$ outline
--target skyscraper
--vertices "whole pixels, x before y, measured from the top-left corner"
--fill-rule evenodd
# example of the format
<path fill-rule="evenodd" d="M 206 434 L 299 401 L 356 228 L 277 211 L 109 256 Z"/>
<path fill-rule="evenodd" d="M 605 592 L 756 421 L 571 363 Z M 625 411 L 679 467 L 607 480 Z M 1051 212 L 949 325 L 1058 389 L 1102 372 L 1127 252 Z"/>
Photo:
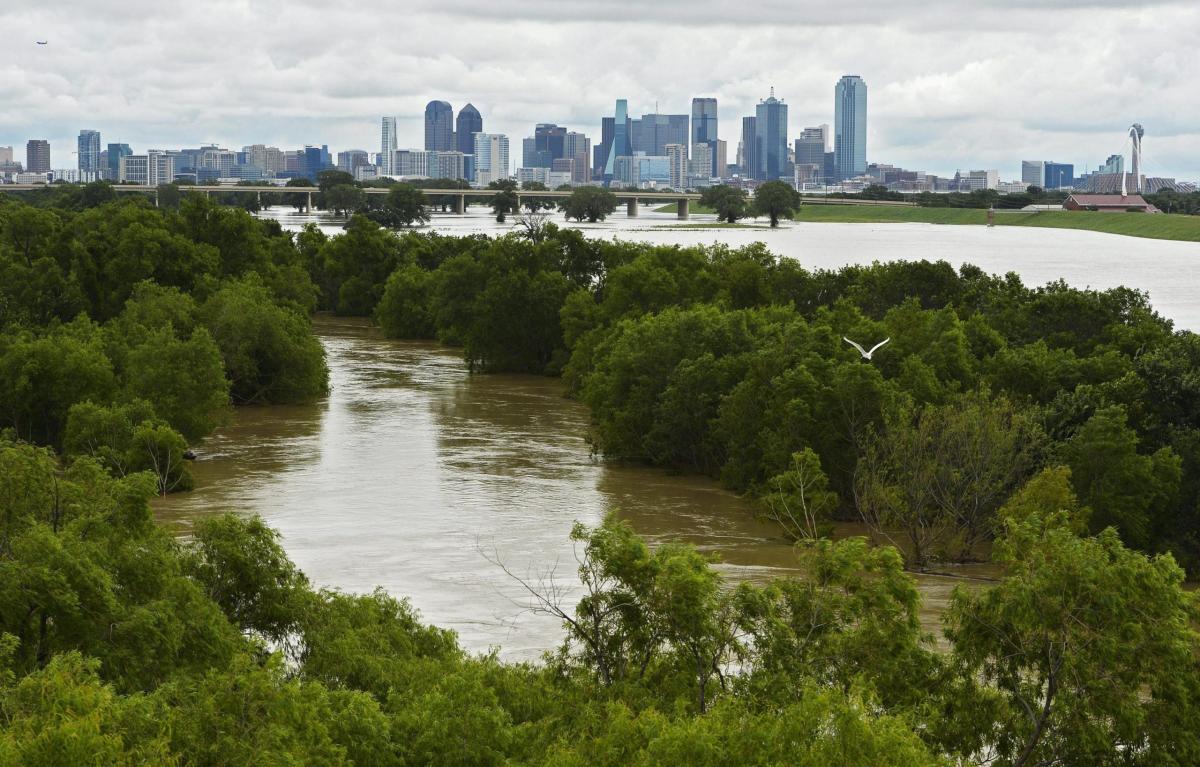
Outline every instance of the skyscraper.
<path fill-rule="evenodd" d="M 615 117 L 602 117 L 601 142 L 593 148 L 593 176 L 597 178 L 604 178 L 604 169 L 613 143 Z"/>
<path fill-rule="evenodd" d="M 829 125 L 821 125 L 814 127 L 807 127 L 802 130 L 800 137 L 795 140 L 794 146 L 796 166 L 815 166 L 815 171 L 810 175 L 818 181 L 829 181 L 825 178 L 824 167 L 824 155 L 829 149 Z"/>
<path fill-rule="evenodd" d="M 703 98 L 697 97 L 692 99 L 691 128 L 691 143 L 693 147 L 697 144 L 707 144 L 711 150 L 712 165 L 711 176 L 719 176 L 716 164 L 716 143 L 718 139 L 718 120 L 717 99 L 709 97 Z"/>
<path fill-rule="evenodd" d="M 670 144 L 679 144 L 687 151 L 689 132 L 689 117 L 685 114 L 654 114 L 644 114 L 640 120 L 633 121 L 632 128 L 631 144 L 633 152 L 643 152 L 650 156 L 667 156 L 666 146 Z"/>
<path fill-rule="evenodd" d="M 98 178 L 100 171 L 101 136 L 98 131 L 85 129 L 80 131 L 77 144 L 78 154 L 78 167 L 81 181 L 89 181 Z"/>
<path fill-rule="evenodd" d="M 741 154 L 740 167 L 743 178 L 757 178 L 757 172 L 761 150 L 755 116 L 744 116 L 742 120 Z"/>
<path fill-rule="evenodd" d="M 473 134 L 483 132 L 483 122 L 480 113 L 472 104 L 468 103 L 460 110 L 455 123 L 455 141 L 457 150 L 465 155 L 473 154 L 475 145 Z"/>
<path fill-rule="evenodd" d="M 577 132 L 567 132 L 564 141 L 564 157 L 573 161 L 572 172 L 572 181 L 576 183 L 585 183 L 591 180 L 590 164 L 591 158 L 591 141 L 585 134 Z"/>
<path fill-rule="evenodd" d="M 475 175 L 477 183 L 486 186 L 492 182 L 510 177 L 509 140 L 504 134 L 475 133 L 474 138 L 473 153 L 475 157 Z"/>
<path fill-rule="evenodd" d="M 396 118 L 386 116 L 382 118 L 381 133 L 380 165 L 383 174 L 391 174 L 393 170 L 391 164 L 392 154 L 397 148 Z"/>
<path fill-rule="evenodd" d="M 838 181 L 863 175 L 866 171 L 867 102 L 867 86 L 864 80 L 856 75 L 846 75 L 839 80 L 835 87 L 835 164 Z"/>
<path fill-rule="evenodd" d="M 1069 164 L 1059 163 L 1047 160 L 1044 164 L 1044 188 L 1049 189 L 1059 189 L 1065 187 L 1071 187 L 1074 180 L 1074 164 Z"/>
<path fill-rule="evenodd" d="M 727 142 L 719 138 L 715 143 L 714 162 L 716 169 L 716 176 L 722 178 L 727 178 L 730 176 L 727 159 Z"/>
<path fill-rule="evenodd" d="M 1022 166 L 1021 179 L 1023 183 L 1041 187 L 1045 186 L 1045 161 L 1022 161 Z"/>
<path fill-rule="evenodd" d="M 48 173 L 51 169 L 50 147 L 47 140 L 32 139 L 27 142 L 26 152 L 27 156 L 25 170 L 30 173 Z"/>
<path fill-rule="evenodd" d="M 676 191 L 686 189 L 687 184 L 688 156 L 687 149 L 684 145 L 673 143 L 665 146 L 665 152 L 668 159 L 669 175 L 669 185 Z"/>
<path fill-rule="evenodd" d="M 426 105 L 424 121 L 424 149 L 434 151 L 450 151 L 454 149 L 454 127 L 453 110 L 450 104 L 444 101 L 431 101 Z"/>
<path fill-rule="evenodd" d="M 615 167 L 615 158 L 620 157 L 626 157 L 631 155 L 631 145 L 630 136 L 631 126 L 629 121 L 627 99 L 617 99 L 615 107 L 613 137 L 609 154 L 605 164 L 604 173 L 604 179 L 606 184 L 613 180 Z"/>
<path fill-rule="evenodd" d="M 787 173 L 787 133 L 788 115 L 787 106 L 783 101 L 776 99 L 772 87 L 770 96 L 756 106 L 756 122 L 757 148 L 759 152 L 754 178 L 762 180 L 776 180 Z"/>
<path fill-rule="evenodd" d="M 132 155 L 132 150 L 128 144 L 118 143 L 110 143 L 107 147 L 108 178 L 115 181 L 119 179 L 120 159 Z"/>

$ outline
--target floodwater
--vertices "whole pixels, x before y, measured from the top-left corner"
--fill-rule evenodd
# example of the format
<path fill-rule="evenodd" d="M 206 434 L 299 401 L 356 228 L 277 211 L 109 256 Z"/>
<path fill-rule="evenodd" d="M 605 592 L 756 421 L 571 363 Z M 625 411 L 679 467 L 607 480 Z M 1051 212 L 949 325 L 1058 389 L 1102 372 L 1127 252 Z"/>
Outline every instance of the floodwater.
<path fill-rule="evenodd" d="M 780 229 L 772 230 L 763 223 L 740 228 L 684 228 L 680 226 L 715 222 L 713 215 L 693 215 L 688 222 L 679 222 L 673 213 L 658 213 L 643 205 L 640 217 L 628 218 L 622 207 L 606 221 L 595 224 L 570 224 L 589 236 L 682 245 L 725 243 L 735 247 L 761 241 L 777 254 L 799 260 L 807 269 L 835 269 L 846 265 L 905 259 L 945 260 L 956 266 L 972 263 L 992 274 L 1017 273 L 1027 285 L 1040 285 L 1060 279 L 1075 287 L 1102 289 L 1125 286 L 1148 292 L 1155 309 L 1181 329 L 1200 331 L 1200 280 L 1195 276 L 1200 257 L 1200 243 L 1148 239 L 1094 232 L 1034 227 L 943 225 L 913 223 L 849 224 L 836 223 L 782 222 Z M 515 223 L 497 224 L 483 206 L 471 206 L 465 215 L 437 214 L 425 229 L 450 234 L 501 234 L 515 229 Z M 313 221 L 329 234 L 340 233 L 343 220 L 324 213 L 300 215 L 278 206 L 261 215 L 277 219 L 287 229 L 296 230 Z M 559 213 L 550 220 L 568 226 Z"/>
<path fill-rule="evenodd" d="M 749 503 L 703 478 L 674 476 L 660 470 L 608 466 L 593 456 L 585 439 L 589 419 L 584 406 L 566 398 L 560 380 L 535 376 L 469 375 L 458 352 L 429 343 L 386 340 L 365 320 L 318 317 L 314 326 L 327 351 L 332 387 L 329 397 L 316 405 L 239 408 L 232 423 L 201 443 L 193 468 L 198 489 L 158 501 L 157 516 L 185 533 L 192 520 L 225 511 L 260 515 L 281 533 L 285 550 L 316 585 L 360 593 L 380 586 L 395 596 L 408 597 L 426 621 L 457 631 L 464 646 L 476 652 L 499 646 L 505 659 L 535 659 L 561 642 L 562 628 L 551 616 L 529 612 L 529 596 L 514 577 L 560 589 L 565 606 L 574 603 L 576 559 L 568 536 L 574 521 L 593 526 L 614 509 L 652 543 L 683 540 L 721 558 L 720 570 L 732 579 L 764 580 L 795 573 L 795 555 L 776 527 L 757 520 Z M 926 631 L 938 633 L 938 618 L 955 584 L 979 581 L 920 575 Z M 965 576 L 990 575 L 989 566 L 963 568 Z M 852 526 L 842 526 L 841 535 L 862 533 Z"/>

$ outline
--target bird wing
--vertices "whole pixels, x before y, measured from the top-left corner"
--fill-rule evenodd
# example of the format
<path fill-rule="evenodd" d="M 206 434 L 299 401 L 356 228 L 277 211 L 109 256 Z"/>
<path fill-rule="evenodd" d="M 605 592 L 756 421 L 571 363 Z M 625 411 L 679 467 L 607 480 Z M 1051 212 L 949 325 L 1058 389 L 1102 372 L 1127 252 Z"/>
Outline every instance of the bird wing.
<path fill-rule="evenodd" d="M 864 356 L 868 355 L 867 354 L 866 350 L 859 344 L 843 336 L 843 340 L 850 344 L 860 352 Z"/>
<path fill-rule="evenodd" d="M 877 350 L 886 344 L 890 341 L 890 336 L 883 341 L 876 345 L 870 350 L 869 354 L 873 354 Z"/>

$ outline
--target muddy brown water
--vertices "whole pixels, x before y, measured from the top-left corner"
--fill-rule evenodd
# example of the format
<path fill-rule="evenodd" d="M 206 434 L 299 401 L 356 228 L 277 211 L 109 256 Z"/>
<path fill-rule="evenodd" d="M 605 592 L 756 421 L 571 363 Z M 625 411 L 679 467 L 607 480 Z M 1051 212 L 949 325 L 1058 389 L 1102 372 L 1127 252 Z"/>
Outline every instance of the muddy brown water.
<path fill-rule="evenodd" d="M 553 579 L 571 603 L 576 562 L 568 534 L 575 520 L 592 526 L 614 509 L 652 543 L 683 540 L 721 558 L 720 570 L 730 578 L 760 581 L 796 573 L 796 557 L 777 527 L 756 519 L 749 503 L 705 478 L 677 476 L 655 469 L 610 466 L 593 456 L 585 439 L 589 416 L 582 405 L 565 397 L 560 380 L 535 376 L 469 375 L 458 351 L 429 343 L 390 341 L 363 320 L 318 317 L 314 324 L 328 355 L 332 393 L 317 405 L 238 408 L 231 422 L 198 446 L 199 459 L 192 466 L 198 489 L 158 501 L 157 516 L 185 536 L 192 520 L 224 511 L 259 515 L 280 532 L 288 554 L 317 586 L 364 593 L 378 587 L 409 599 L 427 621 L 457 631 L 464 646 L 478 652 L 497 646 L 507 659 L 532 659 L 561 642 L 562 627 L 551 617 L 530 612 L 524 590 L 494 562 L 533 582 Z M 964 577 L 916 576 L 924 598 L 922 620 L 928 632 L 940 636 L 939 618 L 955 585 L 975 586 L 995 571 L 988 565 L 961 568 Z M 864 534 L 856 525 L 839 525 L 837 535 Z"/>

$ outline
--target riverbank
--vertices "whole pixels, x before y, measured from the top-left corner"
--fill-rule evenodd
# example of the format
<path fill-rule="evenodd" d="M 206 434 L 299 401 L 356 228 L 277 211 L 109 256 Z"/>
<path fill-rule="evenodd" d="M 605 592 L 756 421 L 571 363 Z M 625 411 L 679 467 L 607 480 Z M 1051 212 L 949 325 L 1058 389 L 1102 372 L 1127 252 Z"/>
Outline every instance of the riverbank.
<path fill-rule="evenodd" d="M 996 210 L 994 223 L 999 226 L 1019 226 L 1082 230 L 1144 238 L 1181 241 L 1200 242 L 1200 216 L 1172 214 L 1123 214 L 1077 211 L 1044 211 Z M 921 223 L 955 225 L 987 225 L 987 211 L 983 209 L 910 207 L 863 205 L 822 205 L 805 205 L 796 221 L 828 223 Z M 656 208 L 657 212 L 674 213 L 677 208 L 673 204 Z M 702 212 L 693 205 L 692 212 Z"/>

